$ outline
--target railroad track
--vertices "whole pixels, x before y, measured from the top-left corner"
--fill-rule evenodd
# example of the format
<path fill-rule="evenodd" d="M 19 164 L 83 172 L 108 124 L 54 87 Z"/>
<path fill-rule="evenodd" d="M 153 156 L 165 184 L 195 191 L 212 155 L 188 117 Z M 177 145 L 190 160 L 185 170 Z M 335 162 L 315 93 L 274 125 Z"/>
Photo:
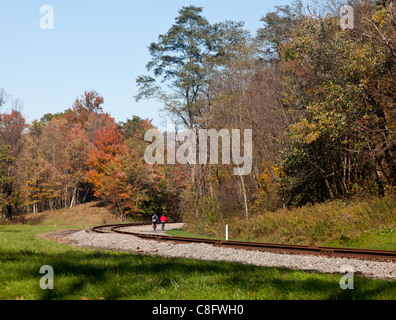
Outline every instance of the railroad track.
<path fill-rule="evenodd" d="M 286 254 L 299 254 L 332 257 L 337 257 L 391 262 L 396 262 L 396 251 L 390 250 L 377 250 L 369 249 L 347 248 L 337 247 L 315 246 L 292 245 L 239 241 L 230 241 L 211 239 L 182 237 L 172 236 L 161 234 L 155 234 L 136 232 L 132 231 L 120 230 L 128 227 L 147 226 L 147 223 L 135 223 L 131 224 L 122 224 L 99 226 L 90 229 L 91 232 L 98 233 L 113 233 L 124 234 L 138 237 L 143 239 L 161 241 L 168 241 L 176 243 L 204 243 L 216 246 L 247 250 L 263 251 Z"/>

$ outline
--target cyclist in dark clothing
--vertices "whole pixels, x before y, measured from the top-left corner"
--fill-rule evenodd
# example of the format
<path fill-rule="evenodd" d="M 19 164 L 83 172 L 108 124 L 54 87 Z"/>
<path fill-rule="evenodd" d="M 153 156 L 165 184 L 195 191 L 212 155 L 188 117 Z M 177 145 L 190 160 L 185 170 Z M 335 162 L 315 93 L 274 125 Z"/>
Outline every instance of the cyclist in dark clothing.
<path fill-rule="evenodd" d="M 158 217 L 155 212 L 154 215 L 152 217 L 153 229 L 156 230 L 158 219 Z"/>

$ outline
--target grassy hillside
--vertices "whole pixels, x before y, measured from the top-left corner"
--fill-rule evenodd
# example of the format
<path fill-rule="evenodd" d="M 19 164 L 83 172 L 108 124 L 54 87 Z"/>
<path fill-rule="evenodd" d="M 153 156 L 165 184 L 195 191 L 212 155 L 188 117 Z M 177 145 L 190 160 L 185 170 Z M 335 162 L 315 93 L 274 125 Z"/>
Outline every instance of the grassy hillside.
<path fill-rule="evenodd" d="M 18 217 L 15 219 L 17 223 L 22 224 L 49 226 L 91 226 L 107 224 L 112 224 L 125 222 L 124 220 L 114 215 L 108 207 L 103 205 L 99 202 L 91 202 L 74 207 L 55 211 L 48 211 L 40 213 L 34 213 Z"/>
<path fill-rule="evenodd" d="M 346 201 L 338 200 L 321 204 L 309 205 L 291 210 L 283 209 L 278 211 L 252 215 L 248 221 L 234 217 L 226 221 L 219 221 L 210 225 L 202 221 L 193 221 L 187 224 L 187 231 L 197 234 L 207 235 L 220 238 L 224 238 L 226 222 L 229 226 L 230 238 L 265 242 L 297 244 L 306 245 L 323 245 L 357 247 L 377 249 L 396 250 L 396 199 L 393 195 L 381 198 L 375 198 L 362 200 Z"/>

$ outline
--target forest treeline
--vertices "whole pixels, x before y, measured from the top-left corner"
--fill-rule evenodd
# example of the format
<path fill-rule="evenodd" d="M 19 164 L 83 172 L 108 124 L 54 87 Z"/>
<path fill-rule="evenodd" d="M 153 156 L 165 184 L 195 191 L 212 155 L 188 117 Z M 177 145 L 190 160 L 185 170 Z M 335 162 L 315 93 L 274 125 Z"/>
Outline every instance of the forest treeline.
<path fill-rule="evenodd" d="M 28 125 L 18 110 L 0 115 L 0 198 L 3 215 L 11 218 L 13 214 L 64 208 L 95 199 L 111 203 L 118 213 L 126 216 L 149 215 L 157 211 L 165 212 L 177 219 L 212 222 L 238 217 L 248 221 L 256 215 L 286 207 L 292 207 L 339 198 L 351 198 L 367 194 L 382 196 L 396 190 L 396 143 L 395 139 L 396 73 L 396 6 L 387 0 L 377 1 L 358 0 L 346 2 L 324 1 L 313 8 L 303 6 L 300 0 L 286 6 L 279 6 L 261 18 L 262 26 L 254 35 L 247 31 L 243 22 L 228 21 L 212 24 L 204 17 L 203 7 L 183 6 L 170 29 L 149 46 L 150 60 L 147 65 L 147 74 L 137 78 L 139 92 L 135 99 L 156 99 L 162 103 L 168 117 L 182 130 L 217 129 L 253 129 L 252 173 L 244 176 L 234 175 L 232 164 L 203 164 L 149 165 L 144 160 L 144 152 L 149 144 L 143 138 L 146 131 L 154 128 L 150 120 L 135 117 L 119 124 L 102 109 L 104 98 L 95 91 L 86 91 L 63 113 L 45 115 Z M 353 8 L 353 29 L 342 29 L 340 7 L 346 4 Z M 0 105 L 5 103 L 7 94 L 1 90 Z"/>

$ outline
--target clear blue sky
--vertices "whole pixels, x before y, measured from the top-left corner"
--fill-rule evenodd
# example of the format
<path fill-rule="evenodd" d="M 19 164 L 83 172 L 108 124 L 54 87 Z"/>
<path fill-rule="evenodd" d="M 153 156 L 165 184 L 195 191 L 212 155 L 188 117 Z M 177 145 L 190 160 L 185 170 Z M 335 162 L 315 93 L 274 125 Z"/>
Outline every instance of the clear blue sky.
<path fill-rule="evenodd" d="M 124 121 L 134 115 L 152 119 L 155 125 L 160 126 L 163 121 L 159 112 L 161 105 L 153 100 L 136 103 L 132 97 L 138 92 L 134 81 L 138 75 L 146 74 L 145 66 L 150 59 L 148 47 L 151 42 L 157 41 L 159 35 L 167 32 L 181 8 L 190 5 L 200 6 L 204 8 L 203 15 L 212 23 L 228 20 L 245 21 L 245 27 L 253 33 L 262 26 L 261 17 L 278 5 L 290 4 L 292 0 L 246 0 L 242 1 L 226 0 L 144 0 L 39 0 L 0 0 L 0 88 L 4 88 L 8 94 L 23 101 L 24 107 L 22 111 L 28 122 L 39 118 L 46 113 L 62 112 L 71 106 L 75 99 L 86 90 L 96 90 L 105 98 L 104 110 L 112 115 L 118 121 Z M 39 21 L 43 16 L 40 12 L 40 8 L 45 5 L 51 5 L 54 10 L 54 30 L 41 30 Z"/>

